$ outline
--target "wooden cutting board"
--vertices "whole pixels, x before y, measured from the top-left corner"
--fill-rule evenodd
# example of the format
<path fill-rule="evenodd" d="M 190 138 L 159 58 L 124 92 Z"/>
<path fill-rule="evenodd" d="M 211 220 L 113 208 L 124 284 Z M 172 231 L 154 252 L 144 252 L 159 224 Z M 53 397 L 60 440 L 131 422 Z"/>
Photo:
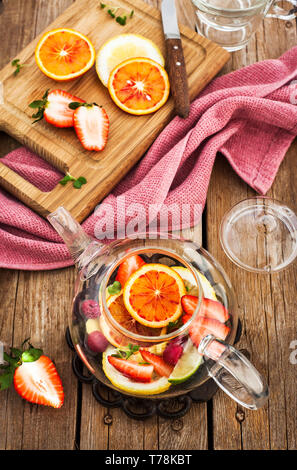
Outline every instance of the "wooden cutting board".
<path fill-rule="evenodd" d="M 58 184 L 52 191 L 44 193 L 0 162 L 0 182 L 2 186 L 44 217 L 61 205 L 67 209 L 81 222 L 111 190 L 142 156 L 160 132 L 173 116 L 173 105 L 172 98 L 155 114 L 140 117 L 127 114 L 116 107 L 112 101 L 107 90 L 99 81 L 94 67 L 82 77 L 74 81 L 66 83 L 58 83 L 43 75 L 36 65 L 34 58 L 34 50 L 40 35 L 17 56 L 22 63 L 32 64 L 22 69 L 17 78 L 13 74 L 14 68 L 9 63 L 0 73 L 0 80 L 2 84 L 3 99 L 0 98 L 0 128 L 37 153 L 64 173 L 68 172 L 75 177 L 83 176 L 87 177 L 87 183 L 80 189 L 75 189 L 70 182 L 65 186 Z M 90 102 L 101 104 L 106 110 L 110 119 L 110 130 L 108 143 L 102 152 L 90 152 L 83 149 L 73 129 L 58 129 L 42 121 L 32 125 L 32 110 L 27 106 L 32 101 L 40 98 L 47 88 L 61 88 Z M 93 43 L 97 51 L 104 42 L 113 36 L 124 33 L 137 33 L 152 39 L 160 48 L 163 54 L 165 50 L 160 12 L 139 0 L 117 0 L 116 5 L 129 11 L 134 9 L 134 15 L 124 27 L 115 22 L 101 7 L 98 0 L 78 0 L 48 27 L 47 31 L 55 28 L 66 27 L 78 30 L 88 36 Z M 190 98 L 193 99 L 218 72 L 229 58 L 229 54 L 218 46 L 186 27 L 180 25 L 189 84 Z"/>

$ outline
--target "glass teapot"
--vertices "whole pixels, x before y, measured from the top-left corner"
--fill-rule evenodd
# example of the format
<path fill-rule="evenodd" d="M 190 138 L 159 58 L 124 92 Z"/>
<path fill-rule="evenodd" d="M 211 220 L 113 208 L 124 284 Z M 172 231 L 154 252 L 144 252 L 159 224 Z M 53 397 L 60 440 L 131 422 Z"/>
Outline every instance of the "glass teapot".
<path fill-rule="evenodd" d="M 268 396 L 268 388 L 265 380 L 243 354 L 231 346 L 235 338 L 238 322 L 234 292 L 227 276 L 217 261 L 205 250 L 192 241 L 178 238 L 173 235 L 164 234 L 120 240 L 104 245 L 88 236 L 68 211 L 61 207 L 47 217 L 49 221 L 63 239 L 79 271 L 76 282 L 72 309 L 69 323 L 71 338 L 78 354 L 91 373 L 101 382 L 111 388 L 129 395 L 152 399 L 168 398 L 184 394 L 202 384 L 211 377 L 231 398 L 249 409 L 257 409 L 265 404 Z"/>

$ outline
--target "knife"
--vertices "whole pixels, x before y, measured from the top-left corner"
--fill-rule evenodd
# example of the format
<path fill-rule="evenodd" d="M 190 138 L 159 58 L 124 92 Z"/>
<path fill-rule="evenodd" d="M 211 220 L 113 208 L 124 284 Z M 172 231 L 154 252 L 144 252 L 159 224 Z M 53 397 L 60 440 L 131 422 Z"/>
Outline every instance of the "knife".
<path fill-rule="evenodd" d="M 190 106 L 188 86 L 187 76 L 183 51 L 177 19 L 175 4 L 175 0 L 162 0 L 161 10 L 163 29 L 165 38 L 167 62 L 167 69 L 170 81 L 171 91 L 174 101 L 176 113 L 181 117 L 186 118 L 189 114 Z"/>

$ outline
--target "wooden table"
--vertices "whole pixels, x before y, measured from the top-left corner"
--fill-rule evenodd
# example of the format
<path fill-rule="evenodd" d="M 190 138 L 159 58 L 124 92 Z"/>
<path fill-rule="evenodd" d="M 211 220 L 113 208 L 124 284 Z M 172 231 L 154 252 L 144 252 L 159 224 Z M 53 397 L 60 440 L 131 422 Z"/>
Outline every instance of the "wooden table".
<path fill-rule="evenodd" d="M 268 377 L 270 389 L 269 403 L 258 412 L 243 410 L 220 391 L 208 404 L 195 404 L 184 418 L 172 421 L 154 417 L 144 422 L 138 422 L 129 418 L 119 409 L 106 410 L 95 402 L 89 386 L 79 386 L 71 370 L 71 353 L 65 344 L 64 335 L 75 275 L 74 268 L 45 272 L 0 270 L 0 339 L 7 345 L 19 345 L 25 337 L 31 336 L 32 343 L 44 348 L 49 356 L 54 358 L 64 384 L 66 399 L 62 410 L 33 406 L 20 400 L 14 390 L 1 393 L 0 431 L 0 449 L 177 449 L 297 449 L 297 398 L 296 390 L 297 366 L 290 362 L 291 342 L 297 339 L 296 324 L 296 285 L 297 269 L 296 264 L 277 275 L 254 275 L 239 269 L 225 257 L 218 239 L 218 226 L 223 215 L 235 202 L 255 194 L 233 171 L 224 158 L 218 156 L 211 179 L 203 222 L 203 244 L 222 264 L 230 277 L 237 293 L 240 315 L 243 325 L 243 333 L 239 347 L 248 349 L 257 368 Z M 73 0 L 3 0 L 4 8 L 0 18 L 1 67 L 12 58 L 70 4 Z M 223 73 L 228 72 L 267 58 L 276 58 L 297 43 L 296 23 L 266 19 L 246 49 L 233 54 Z M 295 141 L 281 166 L 269 195 L 288 203 L 297 210 L 296 178 L 297 174 L 296 160 L 297 142 Z M 193 27 L 193 17 L 185 7 L 189 0 L 178 0 L 181 21 Z M 20 145 L 6 135 L 1 134 L 1 156 Z M 112 424 L 104 424 L 104 417 L 108 414 L 112 416 Z M 162 2 L 146 0 L 157 6 Z"/>

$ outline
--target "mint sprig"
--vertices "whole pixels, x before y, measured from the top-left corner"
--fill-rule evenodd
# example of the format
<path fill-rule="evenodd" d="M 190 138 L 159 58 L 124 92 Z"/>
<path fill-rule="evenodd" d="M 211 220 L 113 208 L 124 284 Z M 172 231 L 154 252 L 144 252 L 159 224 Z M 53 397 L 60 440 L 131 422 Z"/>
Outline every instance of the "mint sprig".
<path fill-rule="evenodd" d="M 135 353 L 139 351 L 139 346 L 135 345 L 132 345 L 130 342 L 128 345 L 128 350 L 121 350 L 118 348 L 116 349 L 117 353 L 116 354 L 112 354 L 113 357 L 115 357 L 127 360 Z"/>
<path fill-rule="evenodd" d="M 64 186 L 70 181 L 74 182 L 73 183 L 73 187 L 77 189 L 80 189 L 82 185 L 86 184 L 87 182 L 86 178 L 82 176 L 81 176 L 77 178 L 74 177 L 68 173 L 59 181 L 60 184 Z"/>
<path fill-rule="evenodd" d="M 107 8 L 106 9 L 107 14 L 112 18 L 119 24 L 123 26 L 126 25 L 127 21 L 127 14 L 124 13 L 120 15 L 117 15 L 117 13 L 120 8 L 121 7 L 114 7 L 100 2 L 100 8 L 103 9 Z M 134 15 L 134 10 L 131 10 L 128 16 L 130 20 Z"/>
<path fill-rule="evenodd" d="M 35 119 L 32 124 L 33 124 L 43 119 L 44 115 L 44 111 L 46 106 L 48 102 L 48 97 L 49 89 L 47 89 L 43 96 L 41 100 L 36 100 L 34 101 L 29 104 L 29 107 L 33 109 L 37 109 L 37 112 L 32 115 L 32 118 Z"/>
<path fill-rule="evenodd" d="M 22 64 L 20 61 L 20 59 L 14 59 L 11 63 L 12 66 L 15 67 L 14 73 L 13 71 L 14 76 L 17 76 L 22 68 L 27 66 L 28 65 L 30 64 Z"/>

